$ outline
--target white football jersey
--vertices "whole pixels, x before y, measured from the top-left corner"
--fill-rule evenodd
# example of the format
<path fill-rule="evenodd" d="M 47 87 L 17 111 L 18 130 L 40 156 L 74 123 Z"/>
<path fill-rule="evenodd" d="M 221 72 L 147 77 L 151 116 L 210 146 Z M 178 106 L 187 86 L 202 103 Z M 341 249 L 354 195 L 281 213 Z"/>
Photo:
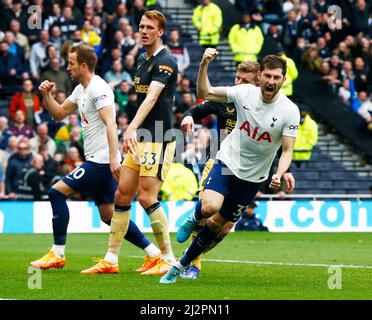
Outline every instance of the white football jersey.
<path fill-rule="evenodd" d="M 86 160 L 98 163 L 105 164 L 109 163 L 109 147 L 105 123 L 101 119 L 98 110 L 109 105 L 112 109 L 114 119 L 116 114 L 115 107 L 113 90 L 108 85 L 101 77 L 94 75 L 85 89 L 82 84 L 77 85 L 70 96 L 68 98 L 70 102 L 77 104 L 80 115 L 84 141 L 84 152 Z"/>
<path fill-rule="evenodd" d="M 237 110 L 237 120 L 236 125 L 232 132 L 228 135 L 222 143 L 216 157 L 224 162 L 233 173 L 240 179 L 256 183 L 261 182 L 267 179 L 271 165 L 282 142 L 282 135 L 287 136 L 296 137 L 300 119 L 299 108 L 281 92 L 275 102 L 268 104 L 264 103 L 261 98 L 261 89 L 250 84 L 243 84 L 237 86 L 227 87 L 227 96 L 228 102 L 234 102 Z"/>

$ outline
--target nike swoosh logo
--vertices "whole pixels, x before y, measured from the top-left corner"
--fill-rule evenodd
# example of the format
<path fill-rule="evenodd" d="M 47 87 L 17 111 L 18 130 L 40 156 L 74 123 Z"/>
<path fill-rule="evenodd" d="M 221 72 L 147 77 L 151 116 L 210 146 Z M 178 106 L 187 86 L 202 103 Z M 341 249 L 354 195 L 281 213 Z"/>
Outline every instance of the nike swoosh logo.
<path fill-rule="evenodd" d="M 247 110 L 253 110 L 244 106 L 242 107 Z"/>

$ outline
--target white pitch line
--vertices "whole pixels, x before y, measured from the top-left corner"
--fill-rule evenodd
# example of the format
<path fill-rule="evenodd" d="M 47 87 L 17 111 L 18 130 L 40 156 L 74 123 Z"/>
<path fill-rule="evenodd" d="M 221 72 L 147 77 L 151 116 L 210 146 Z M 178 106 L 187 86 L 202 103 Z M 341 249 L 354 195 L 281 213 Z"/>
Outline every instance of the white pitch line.
<path fill-rule="evenodd" d="M 316 267 L 332 267 L 351 268 L 368 269 L 372 269 L 372 266 L 349 265 L 339 264 L 308 264 L 302 263 L 280 262 L 258 261 L 225 260 L 223 259 L 204 259 L 202 260 L 208 262 L 229 263 L 251 264 L 258 265 L 267 265 L 288 266 L 295 266 Z M 130 256 L 130 258 L 143 258 L 143 256 Z"/>

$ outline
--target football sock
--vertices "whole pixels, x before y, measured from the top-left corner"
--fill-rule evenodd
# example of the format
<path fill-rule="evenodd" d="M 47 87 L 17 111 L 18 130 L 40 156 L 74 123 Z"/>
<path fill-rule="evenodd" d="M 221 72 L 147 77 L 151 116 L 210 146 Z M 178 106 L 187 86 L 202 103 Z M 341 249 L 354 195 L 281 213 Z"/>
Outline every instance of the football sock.
<path fill-rule="evenodd" d="M 58 258 L 62 258 L 64 256 L 65 252 L 65 245 L 59 245 L 53 244 L 52 249 L 51 249 Z"/>
<path fill-rule="evenodd" d="M 108 251 L 105 256 L 104 259 L 105 260 L 110 263 L 113 264 L 118 264 L 118 255 Z"/>
<path fill-rule="evenodd" d="M 211 250 L 219 244 L 217 243 L 219 243 L 223 240 L 221 239 L 215 238 L 213 242 L 208 246 L 204 252 L 204 254 Z"/>
<path fill-rule="evenodd" d="M 194 240 L 190 247 L 187 250 L 182 257 L 179 262 L 185 267 L 186 266 L 197 257 L 204 252 L 209 245 L 212 244 L 215 239 L 216 235 L 215 233 L 208 228 L 207 223 L 201 230 Z"/>
<path fill-rule="evenodd" d="M 67 229 L 69 221 L 69 211 L 66 200 L 68 198 L 64 194 L 57 190 L 53 188 L 51 188 L 48 193 L 53 213 L 52 223 L 53 229 L 54 244 L 59 245 L 65 245 L 66 241 Z"/>
<path fill-rule="evenodd" d="M 151 222 L 151 226 L 153 231 L 153 233 L 156 239 L 163 258 L 168 262 L 173 264 L 177 260 L 175 260 L 171 245 L 170 238 L 168 230 L 168 222 L 164 210 L 158 201 L 145 210 L 149 217 Z"/>
<path fill-rule="evenodd" d="M 151 258 L 153 258 L 160 255 L 161 253 L 160 249 L 156 247 L 153 243 L 150 243 L 144 250 L 147 256 Z"/>
<path fill-rule="evenodd" d="M 199 255 L 199 256 L 195 258 L 192 262 L 192 264 L 196 266 L 200 271 L 201 269 L 201 267 L 202 255 Z M 193 231 L 190 237 L 190 242 L 192 243 L 193 241 L 196 237 L 198 233 L 197 231 Z"/>
<path fill-rule="evenodd" d="M 151 241 L 141 232 L 136 224 L 131 220 L 130 219 L 127 232 L 124 237 L 124 239 L 128 241 L 132 244 L 142 249 L 143 250 L 151 244 Z M 111 224 L 111 219 L 103 222 L 110 226 Z"/>
<path fill-rule="evenodd" d="M 130 220 L 127 232 L 124 237 L 124 239 L 128 241 L 134 245 L 144 250 L 147 247 L 151 244 L 151 241 L 141 232 L 136 224 L 131 220 Z"/>
<path fill-rule="evenodd" d="M 194 220 L 195 222 L 199 222 L 204 218 L 201 211 L 202 201 L 203 200 L 198 200 L 195 207 L 194 214 L 193 213 Z"/>
<path fill-rule="evenodd" d="M 120 251 L 121 244 L 125 234 L 127 232 L 130 219 L 130 206 L 125 206 L 115 205 L 115 210 L 113 216 L 111 220 L 110 233 L 108 247 L 108 251 L 118 256 Z"/>

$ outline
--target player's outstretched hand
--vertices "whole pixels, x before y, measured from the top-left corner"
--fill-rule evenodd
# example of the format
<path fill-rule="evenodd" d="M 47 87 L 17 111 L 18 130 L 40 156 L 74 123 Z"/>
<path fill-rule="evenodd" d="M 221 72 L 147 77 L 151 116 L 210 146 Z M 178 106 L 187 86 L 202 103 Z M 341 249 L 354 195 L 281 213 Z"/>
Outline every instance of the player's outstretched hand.
<path fill-rule="evenodd" d="M 275 191 L 278 191 L 281 185 L 281 181 L 278 175 L 277 174 L 273 174 L 271 182 L 269 186 L 269 188 Z"/>
<path fill-rule="evenodd" d="M 283 174 L 283 178 L 286 184 L 287 188 L 286 187 L 286 192 L 289 193 L 293 192 L 293 191 L 295 187 L 295 180 L 293 176 L 290 172 L 286 172 L 288 173 Z"/>
<path fill-rule="evenodd" d="M 194 131 L 194 121 L 192 116 L 187 116 L 182 120 L 181 125 L 181 129 L 187 134 L 192 134 Z"/>
<path fill-rule="evenodd" d="M 47 80 L 46 80 L 42 82 L 39 87 L 39 90 L 42 95 L 45 96 L 50 92 L 51 92 L 52 89 L 54 85 L 53 83 Z"/>
<path fill-rule="evenodd" d="M 124 154 L 130 152 L 134 154 L 137 143 L 136 129 L 132 127 L 131 128 L 130 124 L 125 132 L 122 147 Z"/>
<path fill-rule="evenodd" d="M 203 55 L 202 62 L 207 63 L 208 63 L 212 62 L 219 53 L 218 52 L 215 48 L 207 48 L 204 53 Z"/>

